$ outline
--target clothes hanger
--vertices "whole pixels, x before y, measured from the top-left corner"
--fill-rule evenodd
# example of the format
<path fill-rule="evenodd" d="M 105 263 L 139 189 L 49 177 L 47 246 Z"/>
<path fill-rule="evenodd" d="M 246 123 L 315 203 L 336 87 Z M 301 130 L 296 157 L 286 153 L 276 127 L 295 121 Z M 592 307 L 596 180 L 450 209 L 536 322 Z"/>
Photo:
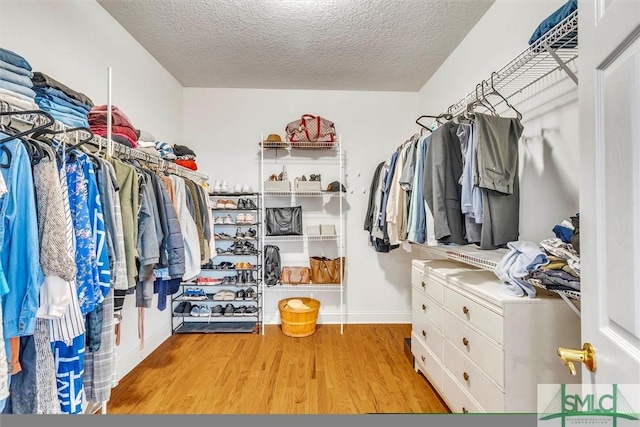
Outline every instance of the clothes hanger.
<path fill-rule="evenodd" d="M 430 115 L 423 115 L 419 117 L 416 119 L 416 123 L 424 129 L 429 130 L 427 131 L 432 132 L 432 129 L 420 123 L 420 120 L 424 118 L 433 118 L 439 124 L 437 125 L 441 125 L 440 119 L 449 120 L 450 120 L 454 117 L 449 113 L 448 112 L 436 116 Z"/>
<path fill-rule="evenodd" d="M 63 133 L 66 134 L 74 132 L 78 132 L 83 131 L 89 133 L 89 137 L 79 141 L 74 145 L 69 147 L 70 150 L 76 149 L 89 142 L 91 142 L 94 137 L 93 132 L 89 128 L 83 127 L 75 127 L 67 129 L 59 130 L 45 130 L 35 133 L 34 132 L 34 136 L 38 136 L 41 134 L 46 134 L 55 135 Z"/>
<path fill-rule="evenodd" d="M 522 119 L 522 114 L 511 104 L 509 102 L 500 92 L 495 89 L 494 84 L 494 76 L 498 76 L 498 73 L 494 71 L 491 75 L 491 81 L 490 79 L 491 88 L 491 92 L 489 92 L 489 95 L 494 94 L 498 96 L 504 101 L 508 108 L 512 109 L 516 114 L 519 121 L 520 120 Z"/>
<path fill-rule="evenodd" d="M 25 110 L 23 111 L 0 111 L 0 117 L 8 117 L 10 122 L 6 125 L 2 124 L 3 130 L 12 134 L 9 136 L 0 140 L 0 150 L 6 154 L 7 158 L 7 163 L 3 164 L 0 164 L 0 168 L 6 168 L 10 167 L 12 159 L 11 153 L 5 145 L 3 144 L 13 139 L 19 139 L 22 141 L 24 137 L 36 131 L 47 128 L 56 123 L 55 120 L 46 112 L 39 110 Z M 27 114 L 32 114 L 43 117 L 47 120 L 43 123 L 25 131 L 18 132 L 11 127 L 12 122 L 11 117 L 19 115 L 24 115 Z M 30 154 L 33 151 L 29 148 L 26 148 Z M 3 102 L 0 106 L 4 106 Z M 34 124 L 37 122 L 34 119 Z"/>

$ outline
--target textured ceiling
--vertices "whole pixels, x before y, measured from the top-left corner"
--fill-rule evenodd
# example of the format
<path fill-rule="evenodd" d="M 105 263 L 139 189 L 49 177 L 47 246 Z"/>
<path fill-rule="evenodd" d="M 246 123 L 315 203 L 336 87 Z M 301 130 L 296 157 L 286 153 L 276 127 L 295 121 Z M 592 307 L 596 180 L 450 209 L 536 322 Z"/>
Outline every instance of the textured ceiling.
<path fill-rule="evenodd" d="M 185 87 L 271 88 L 416 91 L 420 89 L 495 0 L 97 0 L 135 38 Z"/>

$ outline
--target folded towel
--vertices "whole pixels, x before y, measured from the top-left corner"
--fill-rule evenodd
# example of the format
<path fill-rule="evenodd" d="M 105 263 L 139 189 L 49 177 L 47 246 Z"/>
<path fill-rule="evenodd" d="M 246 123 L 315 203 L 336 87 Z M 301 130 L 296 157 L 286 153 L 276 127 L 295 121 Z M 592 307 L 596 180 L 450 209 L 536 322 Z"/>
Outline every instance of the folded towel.
<path fill-rule="evenodd" d="M 64 106 L 65 105 L 58 104 L 48 99 L 36 96 L 35 100 L 42 110 L 49 111 L 55 111 L 74 116 L 81 120 L 87 120 L 87 114 L 83 110 L 79 111 L 75 109 Z"/>
<path fill-rule="evenodd" d="M 148 132 L 144 130 L 137 130 L 138 136 L 138 141 L 152 142 L 155 143 L 155 137 Z"/>
<path fill-rule="evenodd" d="M 73 127 L 81 127 L 88 128 L 89 126 L 87 122 L 86 118 L 83 119 L 73 115 L 57 111 L 47 111 L 47 113 L 51 115 L 54 119 L 68 126 Z"/>
<path fill-rule="evenodd" d="M 155 142 L 144 141 L 139 139 L 137 142 L 139 147 L 149 148 L 152 147 L 155 149 L 156 145 L 155 146 Z M 156 150 L 157 152 L 157 149 Z"/>
<path fill-rule="evenodd" d="M 173 150 L 176 155 L 176 156 L 181 157 L 179 156 L 191 155 L 195 156 L 195 152 L 188 147 L 183 145 L 179 145 L 175 144 L 173 147 Z"/>
<path fill-rule="evenodd" d="M 70 97 L 82 103 L 92 106 L 94 105 L 92 101 L 89 97 L 82 93 L 76 91 L 72 89 L 60 82 L 45 74 L 41 72 L 34 72 L 34 77 L 33 75 L 32 81 L 35 87 L 51 87 L 59 90 L 63 92 Z"/>
<path fill-rule="evenodd" d="M 117 133 L 122 135 L 126 135 L 128 139 L 129 139 L 135 143 L 136 137 L 135 130 L 125 126 L 117 126 L 116 125 L 112 126 L 112 133 Z M 107 127 L 105 126 L 92 124 L 89 120 L 91 130 L 95 133 L 104 136 L 107 132 Z"/>
<path fill-rule="evenodd" d="M 155 146 L 148 147 L 144 147 L 140 145 L 140 141 L 138 141 L 138 150 L 142 151 L 149 154 L 157 157 L 161 157 L 160 153 L 155 147 Z"/>
<path fill-rule="evenodd" d="M 168 160 L 175 160 L 176 156 L 172 148 L 169 144 L 165 142 L 157 141 L 156 143 L 156 147 L 160 153 L 162 158 Z"/>
<path fill-rule="evenodd" d="M 32 100 L 35 99 L 35 92 L 31 88 L 4 80 L 0 79 L 0 88 L 19 93 L 28 97 Z"/>
<path fill-rule="evenodd" d="M 0 94 L 5 94 L 22 100 L 25 101 L 32 103 L 34 102 L 34 99 L 22 94 L 9 90 L 2 88 L 0 88 Z"/>
<path fill-rule="evenodd" d="M 14 52 L 6 49 L 0 48 L 0 60 L 4 62 L 8 63 L 16 67 L 22 68 L 31 71 L 32 69 L 31 65 L 21 56 Z"/>
<path fill-rule="evenodd" d="M 175 164 L 179 165 L 186 168 L 196 171 L 198 168 L 196 162 L 193 160 L 175 160 Z"/>
<path fill-rule="evenodd" d="M 21 97 L 11 95 L 11 92 L 3 90 L 0 93 L 0 101 L 3 101 L 19 109 L 27 111 L 30 110 L 37 110 L 39 109 L 37 104 L 30 100 L 26 100 Z"/>
<path fill-rule="evenodd" d="M 34 87 L 33 89 L 36 93 L 36 95 L 46 98 L 61 105 L 80 110 L 83 110 L 87 115 L 91 109 L 91 106 L 82 103 L 70 97 L 63 92 L 57 89 L 50 87 Z"/>
<path fill-rule="evenodd" d="M 30 80 L 33 76 L 33 72 L 24 68 L 16 66 L 7 62 L 0 60 L 0 68 L 10 71 L 11 71 L 17 74 L 23 75 L 29 78 Z"/>
<path fill-rule="evenodd" d="M 0 79 L 30 88 L 32 88 L 33 84 L 30 78 L 28 77 L 0 67 Z"/>
<path fill-rule="evenodd" d="M 133 137 L 134 141 L 138 139 L 136 132 L 135 133 L 136 127 L 131 122 L 125 113 L 116 106 L 112 106 L 111 113 L 112 111 L 112 124 L 115 126 L 120 126 L 132 128 Z M 100 105 L 93 107 L 89 114 L 89 122 L 93 125 L 101 126 L 106 126 L 107 122 L 107 105 Z"/>

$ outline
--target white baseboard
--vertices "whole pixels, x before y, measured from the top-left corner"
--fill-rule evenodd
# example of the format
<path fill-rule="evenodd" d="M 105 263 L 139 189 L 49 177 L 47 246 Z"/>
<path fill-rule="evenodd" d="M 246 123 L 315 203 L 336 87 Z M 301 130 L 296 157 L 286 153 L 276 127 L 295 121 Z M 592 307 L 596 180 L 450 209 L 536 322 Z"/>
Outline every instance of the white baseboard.
<path fill-rule="evenodd" d="M 162 326 L 153 334 L 145 338 L 145 344 L 143 349 L 141 351 L 137 346 L 135 349 L 124 354 L 121 347 L 115 347 L 116 357 L 116 369 L 117 381 L 119 381 L 139 364 L 165 341 L 171 336 L 170 332 L 170 324 Z"/>
<path fill-rule="evenodd" d="M 411 312 L 402 313 L 398 312 L 350 312 L 344 314 L 344 324 L 408 324 L 412 323 L 412 317 Z M 321 313 L 318 318 L 317 324 L 340 324 L 340 313 Z M 274 312 L 272 313 L 265 313 L 264 324 L 280 324 L 280 320 L 279 313 Z"/>

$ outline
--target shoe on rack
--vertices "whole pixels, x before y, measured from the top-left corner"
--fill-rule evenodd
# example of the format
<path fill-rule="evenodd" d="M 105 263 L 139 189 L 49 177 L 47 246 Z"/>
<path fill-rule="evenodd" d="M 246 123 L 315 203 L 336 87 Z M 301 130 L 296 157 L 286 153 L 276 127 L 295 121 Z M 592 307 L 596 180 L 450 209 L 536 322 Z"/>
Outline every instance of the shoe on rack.
<path fill-rule="evenodd" d="M 244 233 L 245 235 L 245 237 L 255 238 L 257 237 L 257 233 L 256 229 L 252 228 L 250 228 Z"/>
<path fill-rule="evenodd" d="M 218 292 L 213 295 L 213 300 L 216 301 L 223 301 L 226 294 L 224 293 L 227 292 L 223 290 Z"/>
<path fill-rule="evenodd" d="M 246 237 L 245 233 L 243 232 L 242 231 L 241 227 L 237 227 L 237 229 L 235 235 L 236 239 L 241 239 Z"/>
<path fill-rule="evenodd" d="M 202 306 L 200 310 L 200 317 L 210 317 L 212 313 L 211 312 L 211 308 L 208 306 Z"/>
<path fill-rule="evenodd" d="M 244 299 L 247 300 L 255 300 L 256 296 L 256 291 L 252 288 L 248 288 L 245 292 Z"/>
<path fill-rule="evenodd" d="M 253 306 L 248 306 L 244 314 L 244 316 L 257 316 L 258 311 L 257 307 Z"/>
<path fill-rule="evenodd" d="M 237 224 L 243 224 L 245 221 L 246 216 L 244 213 L 241 213 L 237 214 L 235 222 Z"/>
<path fill-rule="evenodd" d="M 225 233 L 218 233 L 220 234 L 216 234 L 215 237 L 216 238 L 223 240 L 231 240 L 233 239 L 232 236 L 229 235 Z"/>
<path fill-rule="evenodd" d="M 217 317 L 221 316 L 223 312 L 223 308 L 222 305 L 218 305 L 220 304 L 216 305 L 215 305 L 212 310 L 211 313 L 212 316 Z"/>
<path fill-rule="evenodd" d="M 225 204 L 225 209 L 236 209 L 238 208 L 236 202 L 235 202 L 232 200 L 227 200 Z"/>
<path fill-rule="evenodd" d="M 230 189 L 227 181 L 225 180 L 223 180 L 221 184 L 221 192 L 228 193 Z"/>
<path fill-rule="evenodd" d="M 190 312 L 190 315 L 194 317 L 199 317 L 200 315 L 200 310 L 201 310 L 200 306 L 196 305 L 194 306 L 193 306 Z"/>
<path fill-rule="evenodd" d="M 256 210 L 257 210 L 257 206 L 253 200 L 254 199 L 246 199 L 245 208 L 245 209 Z"/>
<path fill-rule="evenodd" d="M 241 301 L 245 299 L 245 291 L 241 289 L 235 293 L 235 300 L 237 301 Z"/>
<path fill-rule="evenodd" d="M 246 312 L 247 307 L 243 305 L 240 306 L 235 309 L 233 316 L 244 316 Z"/>
<path fill-rule="evenodd" d="M 236 184 L 234 187 L 233 192 L 236 193 L 242 193 L 242 188 L 243 188 L 242 184 Z"/>
<path fill-rule="evenodd" d="M 241 192 L 244 193 L 250 194 L 254 192 L 253 191 L 251 187 L 247 184 L 243 184 L 245 185 L 242 185 L 242 189 Z"/>
<path fill-rule="evenodd" d="M 181 301 L 175 309 L 174 312 L 174 314 L 176 314 L 180 315 L 184 313 L 185 305 L 186 305 L 186 301 Z"/>
<path fill-rule="evenodd" d="M 222 190 L 222 185 L 220 181 L 218 180 L 216 180 L 213 186 L 212 192 L 215 193 L 220 193 Z"/>
<path fill-rule="evenodd" d="M 223 224 L 230 225 L 234 224 L 233 217 L 232 219 L 231 215 L 226 215 L 228 216 L 224 217 Z"/>
<path fill-rule="evenodd" d="M 229 317 L 234 315 L 235 309 L 233 305 L 234 304 L 228 304 L 226 305 L 224 311 L 224 316 Z"/>
<path fill-rule="evenodd" d="M 253 271 L 246 271 L 246 283 L 249 284 L 255 284 L 256 282 Z"/>
<path fill-rule="evenodd" d="M 243 252 L 244 249 L 242 245 L 238 242 L 234 243 L 235 246 L 233 250 L 233 254 L 236 255 L 241 255 L 245 254 Z"/>
<path fill-rule="evenodd" d="M 218 209 L 225 209 L 226 207 L 227 200 L 223 199 L 218 199 L 216 202 L 215 208 Z"/>
<path fill-rule="evenodd" d="M 229 290 L 225 290 L 224 293 L 224 301 L 233 301 L 236 299 L 236 295 L 234 291 Z"/>
<path fill-rule="evenodd" d="M 248 213 L 244 215 L 244 224 L 253 225 L 255 220 L 253 215 L 249 213 Z"/>
<path fill-rule="evenodd" d="M 246 200 L 242 198 L 239 198 L 238 201 L 237 206 L 238 204 L 238 209 L 247 209 L 246 202 Z"/>
<path fill-rule="evenodd" d="M 221 216 L 219 216 L 215 218 L 214 223 L 215 224 L 219 225 L 224 224 L 225 218 Z"/>

